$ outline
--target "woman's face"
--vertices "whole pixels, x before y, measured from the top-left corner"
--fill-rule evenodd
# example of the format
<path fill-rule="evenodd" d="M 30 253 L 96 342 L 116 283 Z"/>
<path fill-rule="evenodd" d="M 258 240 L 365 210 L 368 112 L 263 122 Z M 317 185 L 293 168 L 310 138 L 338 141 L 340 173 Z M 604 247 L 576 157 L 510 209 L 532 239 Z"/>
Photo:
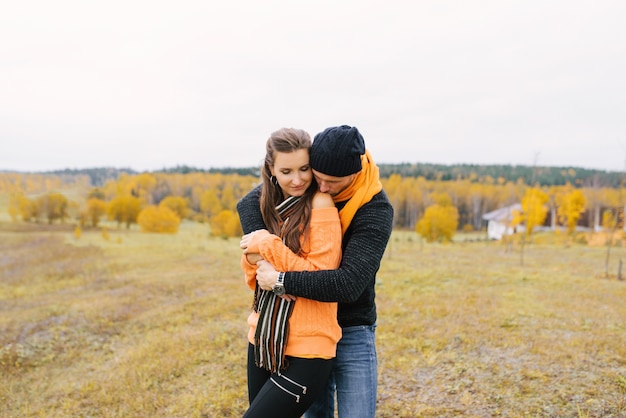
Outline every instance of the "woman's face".
<path fill-rule="evenodd" d="M 275 176 L 281 189 L 285 197 L 292 196 L 299 196 L 303 195 L 310 185 L 313 177 L 309 162 L 309 151 L 306 149 L 301 149 L 296 151 L 287 153 L 281 152 L 276 152 L 274 156 L 274 165 L 270 170 L 273 176 Z"/>

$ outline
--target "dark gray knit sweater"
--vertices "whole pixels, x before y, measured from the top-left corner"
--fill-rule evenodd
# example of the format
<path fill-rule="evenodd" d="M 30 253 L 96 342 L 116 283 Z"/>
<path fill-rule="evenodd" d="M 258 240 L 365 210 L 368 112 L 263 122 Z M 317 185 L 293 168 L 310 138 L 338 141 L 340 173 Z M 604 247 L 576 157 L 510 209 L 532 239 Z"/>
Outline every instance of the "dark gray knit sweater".
<path fill-rule="evenodd" d="M 344 235 L 342 243 L 343 250 L 341 265 L 337 270 L 287 272 L 285 276 L 285 285 L 286 293 L 319 301 L 338 302 L 338 321 L 340 326 L 372 325 L 376 322 L 375 287 L 376 274 L 392 231 L 393 209 L 383 189 L 373 199 L 358 210 Z M 257 186 L 236 204 L 244 234 L 266 228 L 261 215 L 259 201 L 261 186 Z M 336 205 L 340 210 L 345 202 Z"/>

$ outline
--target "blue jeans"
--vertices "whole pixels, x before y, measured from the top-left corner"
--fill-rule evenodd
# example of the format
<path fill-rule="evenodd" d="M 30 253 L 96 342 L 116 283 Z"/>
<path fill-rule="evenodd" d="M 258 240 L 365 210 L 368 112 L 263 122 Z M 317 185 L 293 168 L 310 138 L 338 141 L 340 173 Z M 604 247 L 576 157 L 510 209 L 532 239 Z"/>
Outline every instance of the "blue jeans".
<path fill-rule="evenodd" d="M 343 335 L 337 346 L 337 353 L 327 386 L 319 397 L 305 414 L 305 418 L 334 418 L 335 391 L 337 396 L 338 414 L 340 418 L 375 418 L 377 386 L 377 360 L 375 342 L 375 331 L 376 325 L 371 326 L 356 326 L 342 328 Z"/>

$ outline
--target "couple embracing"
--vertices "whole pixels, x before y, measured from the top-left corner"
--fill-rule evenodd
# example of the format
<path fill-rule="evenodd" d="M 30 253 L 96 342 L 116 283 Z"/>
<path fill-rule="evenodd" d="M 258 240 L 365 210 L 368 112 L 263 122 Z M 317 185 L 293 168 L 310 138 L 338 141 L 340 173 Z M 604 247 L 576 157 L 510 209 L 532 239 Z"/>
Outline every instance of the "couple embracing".
<path fill-rule="evenodd" d="M 335 394 L 339 417 L 375 417 L 377 384 L 375 278 L 392 230 L 393 209 L 382 187 L 378 169 L 365 145 L 363 137 L 356 127 L 343 125 L 325 129 L 311 141 L 309 134 L 299 129 L 284 128 L 272 133 L 266 143 L 266 154 L 261 173 L 262 183 L 238 202 L 237 208 L 244 233 L 240 245 L 243 251 L 241 262 L 248 286 L 254 291 L 253 308 L 247 321 L 250 326 L 247 369 L 250 406 L 244 417 L 334 417 Z"/>

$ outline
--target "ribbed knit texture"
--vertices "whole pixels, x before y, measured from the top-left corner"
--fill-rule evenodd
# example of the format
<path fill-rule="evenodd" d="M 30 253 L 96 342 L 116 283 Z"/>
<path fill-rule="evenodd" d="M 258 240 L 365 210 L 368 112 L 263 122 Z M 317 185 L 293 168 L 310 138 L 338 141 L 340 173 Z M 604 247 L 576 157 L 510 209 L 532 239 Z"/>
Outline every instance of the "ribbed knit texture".
<path fill-rule="evenodd" d="M 309 241 L 302 246 L 307 253 L 305 257 L 299 257 L 283 244 L 280 238 L 265 231 L 258 232 L 251 238 L 248 248 L 249 252 L 257 252 L 280 271 L 334 269 L 339 265 L 341 254 L 341 229 L 337 209 L 333 207 L 312 209 L 310 228 Z M 311 358 L 312 357 L 331 358 L 336 356 L 336 345 L 341 336 L 341 330 L 337 322 L 337 303 L 321 302 L 298 296 L 289 319 L 289 334 L 284 354 L 291 356 Z M 256 266 L 248 263 L 244 255 L 241 260 L 248 286 L 254 290 L 256 283 Z M 248 336 L 250 343 L 255 343 L 255 333 L 260 315 L 253 311 L 248 318 L 250 329 Z"/>
<path fill-rule="evenodd" d="M 393 220 L 393 208 L 383 190 L 357 211 L 344 235 L 342 243 L 343 251 L 340 268 L 332 271 L 307 271 L 290 269 L 285 276 L 285 287 L 288 294 L 321 301 L 339 301 L 338 314 L 339 325 L 343 327 L 361 325 L 371 325 L 376 322 L 375 287 L 376 275 L 391 233 Z M 260 186 L 250 192 L 238 202 L 237 207 L 244 233 L 265 228 L 259 207 Z"/>
<path fill-rule="evenodd" d="M 343 124 L 342 126 L 330 127 L 319 133 L 315 136 L 310 153 L 310 166 L 315 170 L 330 176 L 343 177 L 359 172 L 362 168 L 361 161 L 361 155 L 365 153 L 365 148 L 364 139 L 356 127 L 351 127 Z"/>

